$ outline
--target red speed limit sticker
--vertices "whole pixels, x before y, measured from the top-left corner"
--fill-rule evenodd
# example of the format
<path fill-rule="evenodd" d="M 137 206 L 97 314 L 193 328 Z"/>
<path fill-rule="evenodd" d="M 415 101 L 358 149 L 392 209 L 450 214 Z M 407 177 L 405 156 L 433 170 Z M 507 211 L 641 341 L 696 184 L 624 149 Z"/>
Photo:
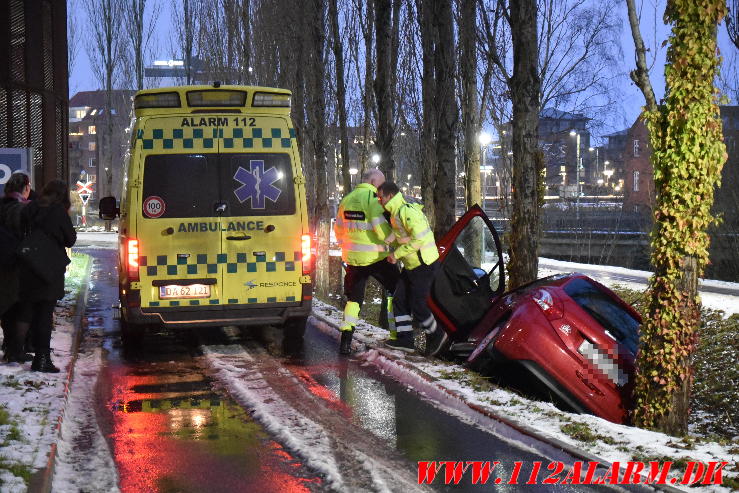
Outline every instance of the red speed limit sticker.
<path fill-rule="evenodd" d="M 166 209 L 164 201 L 161 197 L 157 196 L 150 196 L 145 199 L 143 205 L 143 211 L 146 216 L 150 218 L 157 218 L 161 217 L 164 213 Z"/>

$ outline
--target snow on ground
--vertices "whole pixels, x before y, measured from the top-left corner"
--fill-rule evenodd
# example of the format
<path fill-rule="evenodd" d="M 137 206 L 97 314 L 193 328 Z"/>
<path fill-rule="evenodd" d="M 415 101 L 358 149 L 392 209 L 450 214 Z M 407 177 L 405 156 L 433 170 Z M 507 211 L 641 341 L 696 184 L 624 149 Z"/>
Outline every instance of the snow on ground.
<path fill-rule="evenodd" d="M 82 274 L 73 269 L 67 279 L 68 294 L 57 305 L 55 312 L 55 328 L 52 334 L 52 360 L 62 371 L 56 375 L 29 371 L 31 363 L 0 363 L 0 414 L 7 413 L 9 423 L 0 427 L 0 493 L 25 491 L 25 482 L 20 475 L 27 475 L 46 467 L 52 444 L 56 442 L 58 424 L 65 408 L 65 389 L 68 368 L 73 355 L 74 319 L 78 293 L 82 285 Z M 74 265 L 80 265 L 80 260 L 74 259 Z M 88 260 L 82 260 L 85 269 Z"/>
<path fill-rule="evenodd" d="M 370 451 L 356 446 L 358 438 L 352 429 L 350 436 L 341 438 L 336 429 L 326 429 L 334 423 L 332 418 L 328 423 L 321 421 L 320 417 L 307 415 L 288 402 L 265 381 L 269 381 L 264 372 L 281 372 L 289 378 L 294 378 L 289 371 L 281 368 L 261 368 L 259 363 L 241 347 L 227 346 L 206 346 L 203 350 L 209 364 L 216 372 L 220 381 L 226 385 L 233 396 L 254 415 L 275 439 L 304 458 L 307 465 L 325 476 L 327 485 L 336 491 L 354 491 L 359 486 L 354 482 L 368 476 L 372 491 L 380 492 L 401 491 L 409 492 L 426 490 L 414 482 L 415 478 L 397 471 L 397 465 L 390 458 L 373 456 Z M 331 411 L 331 417 L 335 418 L 335 412 Z"/>
<path fill-rule="evenodd" d="M 64 409 L 65 387 L 68 366 L 72 357 L 72 349 L 74 329 L 73 320 L 73 313 L 77 292 L 73 291 L 59 303 L 55 312 L 55 329 L 52 335 L 52 360 L 62 371 L 56 375 L 29 371 L 31 363 L 0 363 L 0 409 L 4 409 L 9 415 L 9 424 L 0 427 L 0 443 L 4 444 L 0 451 L 0 492 L 14 492 L 23 491 L 25 487 L 23 479 L 11 473 L 9 468 L 30 473 L 46 466 L 50 450 L 57 437 L 57 426 Z"/>
<path fill-rule="evenodd" d="M 444 391 L 441 405 L 455 415 L 464 412 L 473 423 L 481 423 L 480 413 L 469 406 L 475 406 L 525 429 L 531 429 L 549 439 L 559 440 L 608 462 L 645 461 L 686 460 L 706 462 L 713 461 L 729 461 L 724 477 L 739 478 L 739 437 L 731 444 L 724 446 L 714 442 L 691 441 L 686 441 L 660 433 L 612 423 L 594 416 L 569 413 L 559 410 L 551 404 L 527 399 L 516 393 L 500 388 L 481 390 L 475 388 L 473 373 L 461 366 L 440 360 L 411 357 L 402 352 L 383 348 L 380 355 L 376 349 L 387 335 L 386 331 L 362 321 L 357 326 L 354 340 L 363 344 L 355 345 L 355 349 L 365 345 L 368 350 L 357 355 L 378 366 L 402 382 L 417 389 L 424 388 L 419 383 L 419 374 L 429 375 L 437 388 Z M 338 339 L 338 326 L 341 322 L 342 312 L 330 305 L 314 300 L 314 321 L 320 329 Z M 585 424 L 595 438 L 588 441 L 577 440 L 563 431 L 574 424 Z M 690 491 L 703 493 L 728 492 L 729 488 L 712 485 L 690 487 Z M 427 388 L 422 394 L 438 402 L 438 392 L 430 392 Z M 448 402 L 448 393 L 456 396 L 463 405 Z M 489 432 L 501 434 L 501 430 L 488 428 Z M 682 478 L 682 473 L 670 477 Z M 514 432 L 503 436 L 517 436 Z M 393 355 L 389 359 L 381 355 Z"/>
<path fill-rule="evenodd" d="M 80 355 L 75 364 L 75 373 L 70 390 L 57 448 L 57 454 L 51 491 L 66 492 L 81 491 L 90 491 L 93 484 L 95 491 L 118 492 L 118 476 L 114 461 L 106 441 L 97 425 L 95 395 L 95 387 L 102 363 L 101 348 L 96 348 L 93 352 Z"/>

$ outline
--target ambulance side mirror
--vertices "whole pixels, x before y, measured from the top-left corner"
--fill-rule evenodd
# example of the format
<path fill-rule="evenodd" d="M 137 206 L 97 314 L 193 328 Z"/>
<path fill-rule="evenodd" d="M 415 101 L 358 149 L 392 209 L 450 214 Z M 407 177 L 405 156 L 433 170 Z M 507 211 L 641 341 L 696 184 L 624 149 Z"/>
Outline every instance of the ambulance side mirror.
<path fill-rule="evenodd" d="M 115 197 L 109 196 L 100 199 L 99 204 L 99 215 L 100 219 L 107 220 L 113 220 L 120 215 L 120 211 Z"/>

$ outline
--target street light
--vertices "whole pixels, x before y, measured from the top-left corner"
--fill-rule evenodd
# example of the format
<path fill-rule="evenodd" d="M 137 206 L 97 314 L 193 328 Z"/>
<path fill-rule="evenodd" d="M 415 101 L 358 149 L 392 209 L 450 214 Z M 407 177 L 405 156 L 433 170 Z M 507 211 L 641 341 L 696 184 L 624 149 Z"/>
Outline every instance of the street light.
<path fill-rule="evenodd" d="M 371 158 L 372 162 L 376 165 L 380 162 L 381 158 L 379 154 L 377 153 L 376 153 L 371 156 Z"/>
<path fill-rule="evenodd" d="M 581 164 L 580 159 L 580 134 L 573 129 L 570 131 L 570 135 L 576 137 L 576 218 L 579 219 L 579 209 L 580 187 L 580 170 Z"/>
<path fill-rule="evenodd" d="M 599 148 L 597 147 L 589 147 L 589 152 L 591 152 L 595 151 L 595 174 L 594 176 L 598 177 L 600 173 L 599 170 Z"/>
<path fill-rule="evenodd" d="M 353 181 L 354 177 L 358 172 L 357 168 L 351 168 L 349 169 L 350 179 L 350 183 L 353 187 Z"/>
<path fill-rule="evenodd" d="M 478 136 L 478 140 L 481 146 L 481 152 L 482 156 L 481 163 L 481 171 L 483 171 L 483 177 L 481 189 L 481 197 L 483 210 L 485 210 L 485 206 L 487 179 L 487 173 L 488 169 L 486 165 L 486 149 L 488 145 L 492 142 L 492 137 L 488 132 L 482 131 Z"/>

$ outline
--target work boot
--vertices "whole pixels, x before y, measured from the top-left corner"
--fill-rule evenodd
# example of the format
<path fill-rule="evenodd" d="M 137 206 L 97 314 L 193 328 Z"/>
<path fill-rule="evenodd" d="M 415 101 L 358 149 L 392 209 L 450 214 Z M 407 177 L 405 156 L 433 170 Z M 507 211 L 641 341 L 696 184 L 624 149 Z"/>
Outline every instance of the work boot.
<path fill-rule="evenodd" d="M 8 342 L 4 358 L 7 362 L 17 362 L 22 363 L 33 360 L 33 356 L 24 352 L 24 347 L 27 333 L 29 333 L 30 323 L 24 322 L 15 322 L 11 328 L 12 336 Z"/>
<path fill-rule="evenodd" d="M 343 355 L 347 355 L 351 354 L 351 347 L 353 335 L 354 330 L 341 330 L 341 338 L 340 345 L 339 354 Z"/>
<path fill-rule="evenodd" d="M 33 361 L 31 366 L 31 370 L 34 371 L 49 373 L 59 373 L 60 369 L 55 366 L 52 362 L 50 358 L 50 354 L 48 353 L 38 353 L 34 356 Z"/>
<path fill-rule="evenodd" d="M 445 350 L 448 340 L 446 332 L 440 327 L 437 324 L 432 332 L 425 332 L 426 341 L 424 355 L 429 356 L 436 356 Z"/>
<path fill-rule="evenodd" d="M 398 331 L 390 329 L 392 330 L 389 330 L 389 334 L 387 338 L 384 342 L 395 340 L 397 340 L 397 332 Z"/>
<path fill-rule="evenodd" d="M 387 340 L 385 344 L 389 347 L 407 352 L 414 352 L 415 350 L 413 331 L 398 331 L 397 334 L 397 338 L 393 340 L 391 339 Z"/>

